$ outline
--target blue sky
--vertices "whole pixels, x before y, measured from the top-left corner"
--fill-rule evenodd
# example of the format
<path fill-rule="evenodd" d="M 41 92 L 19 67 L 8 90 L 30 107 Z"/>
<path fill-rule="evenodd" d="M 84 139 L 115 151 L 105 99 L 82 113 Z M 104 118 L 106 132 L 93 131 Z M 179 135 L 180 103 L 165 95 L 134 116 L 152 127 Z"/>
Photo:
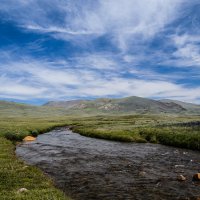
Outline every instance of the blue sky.
<path fill-rule="evenodd" d="M 157 99 L 175 99 L 189 102 L 200 103 L 200 0 L 97 0 L 1 0 L 0 7 L 0 99 L 39 104 L 53 100 L 90 99 L 104 97 L 113 97 L 138 96 Z"/>

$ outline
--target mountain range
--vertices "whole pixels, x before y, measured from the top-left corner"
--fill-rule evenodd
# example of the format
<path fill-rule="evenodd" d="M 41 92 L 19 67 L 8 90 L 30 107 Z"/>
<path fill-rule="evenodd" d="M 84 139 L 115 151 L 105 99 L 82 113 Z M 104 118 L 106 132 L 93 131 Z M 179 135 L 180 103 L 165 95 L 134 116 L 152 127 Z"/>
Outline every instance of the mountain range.
<path fill-rule="evenodd" d="M 144 98 L 133 96 L 129 97 L 116 99 L 106 98 L 101 98 L 94 100 L 83 100 L 61 101 L 52 101 L 47 103 L 43 105 L 45 107 L 62 108 L 66 110 L 71 113 L 75 113 L 82 112 L 94 114 L 96 113 L 99 114 L 109 113 L 118 114 L 116 113 L 123 114 L 159 114 L 163 113 L 174 114 L 200 114 L 200 105 L 193 104 L 179 101 L 166 99 L 164 100 L 155 100 Z"/>
<path fill-rule="evenodd" d="M 52 116 L 75 115 L 97 115 L 112 114 L 116 115 L 121 114 L 165 114 L 190 115 L 200 115 L 200 105 L 173 100 L 168 99 L 162 100 L 155 100 L 133 96 L 130 97 L 114 99 L 108 98 L 101 98 L 93 100 L 82 100 L 60 101 L 50 101 L 43 105 L 39 106 L 35 106 L 31 105 L 5 101 L 0 101 L 0 115 L 3 116 L 31 116 L 35 117 L 40 116 Z"/>

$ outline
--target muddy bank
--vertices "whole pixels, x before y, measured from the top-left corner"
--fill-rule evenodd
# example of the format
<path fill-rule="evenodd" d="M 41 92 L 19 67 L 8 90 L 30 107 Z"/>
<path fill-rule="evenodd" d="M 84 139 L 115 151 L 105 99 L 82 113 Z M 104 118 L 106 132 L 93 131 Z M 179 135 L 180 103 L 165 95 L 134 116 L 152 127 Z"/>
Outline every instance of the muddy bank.
<path fill-rule="evenodd" d="M 196 183 L 192 181 L 193 174 L 200 171 L 200 153 L 198 152 L 159 145 L 151 144 L 145 144 L 125 143 L 108 141 L 90 138 L 73 133 L 69 130 L 65 129 L 60 129 L 38 136 L 36 141 L 29 143 L 25 143 L 18 146 L 16 151 L 17 155 L 30 164 L 37 166 L 54 179 L 56 186 L 60 188 L 65 192 L 70 195 L 76 200 L 92 200 L 96 199 L 101 200 L 113 200 L 117 199 L 121 200 L 132 199 L 137 200 L 180 199 L 197 199 L 200 195 L 200 186 Z M 186 181 L 179 182 L 176 177 L 181 174 L 186 177 Z"/>

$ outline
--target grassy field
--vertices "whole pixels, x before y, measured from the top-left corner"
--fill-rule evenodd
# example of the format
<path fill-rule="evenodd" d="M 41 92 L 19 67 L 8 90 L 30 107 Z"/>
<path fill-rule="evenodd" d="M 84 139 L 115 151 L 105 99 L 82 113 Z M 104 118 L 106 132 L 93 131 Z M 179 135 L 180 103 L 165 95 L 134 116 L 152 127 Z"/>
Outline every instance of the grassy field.
<path fill-rule="evenodd" d="M 114 140 L 129 142 L 146 142 L 159 143 L 174 146 L 187 148 L 191 149 L 200 150 L 200 131 L 199 116 L 185 116 L 180 117 L 174 116 L 145 115 L 115 116 L 78 117 L 59 117 L 55 116 L 51 118 L 42 115 L 40 118 L 33 116 L 21 116 L 21 117 L 1 115 L 0 120 L 0 195 L 1 199 L 9 200 L 12 199 L 26 200 L 33 199 L 49 200 L 53 199 L 57 200 L 62 199 L 70 199 L 60 191 L 55 188 L 51 180 L 44 176 L 42 172 L 34 167 L 28 166 L 14 156 L 15 145 L 26 136 L 29 135 L 37 136 L 39 134 L 50 131 L 53 127 L 70 125 L 74 131 L 86 136 Z M 22 193 L 17 192 L 21 188 L 27 188 L 29 191 Z"/>
<path fill-rule="evenodd" d="M 200 150 L 200 127 L 199 116 L 185 116 L 179 117 L 175 116 L 145 115 L 131 115 L 129 116 L 107 116 L 91 117 L 79 119 L 73 122 L 73 130 L 85 136 L 87 136 L 105 139 L 121 141 L 130 142 L 144 142 L 159 143 L 161 144 L 179 147 L 197 150 Z"/>
<path fill-rule="evenodd" d="M 16 118 L 1 118 L 0 121 L 0 199 L 5 200 L 65 200 L 69 200 L 70 198 L 66 196 L 60 191 L 54 187 L 53 182 L 47 177 L 38 169 L 32 166 L 28 166 L 20 160 L 16 158 L 15 153 L 15 147 L 16 139 L 18 140 L 22 139 L 26 135 L 35 134 L 37 129 L 37 133 L 41 133 L 49 130 L 56 126 L 63 125 L 67 119 L 64 120 L 60 118 L 55 121 L 48 119 L 38 119 Z M 29 191 L 23 193 L 18 192 L 20 188 L 25 188 Z M 5 136 L 15 140 L 10 141 L 5 138 Z"/>

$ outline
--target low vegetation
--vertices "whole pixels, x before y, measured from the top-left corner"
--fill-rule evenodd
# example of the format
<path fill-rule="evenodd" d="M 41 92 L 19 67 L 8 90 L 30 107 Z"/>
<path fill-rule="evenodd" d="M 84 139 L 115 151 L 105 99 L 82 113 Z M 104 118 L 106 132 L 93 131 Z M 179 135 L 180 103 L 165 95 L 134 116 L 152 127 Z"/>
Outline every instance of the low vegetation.
<path fill-rule="evenodd" d="M 24 136 L 32 134 L 32 135 L 36 136 L 37 134 L 45 132 L 57 126 L 63 126 L 66 120 L 61 119 L 57 119 L 57 121 L 45 119 L 9 118 L 4 118 L 0 117 L 0 181 L 0 199 L 7 200 L 69 200 L 70 198 L 66 196 L 59 190 L 55 188 L 52 181 L 47 177 L 38 169 L 32 166 L 28 166 L 20 160 L 15 156 L 15 145 L 17 141 L 21 140 Z M 20 192 L 20 188 L 25 188 L 28 190 Z"/>
<path fill-rule="evenodd" d="M 109 116 L 78 119 L 77 124 L 73 122 L 73 130 L 85 136 L 93 137 L 97 138 L 113 140 L 129 142 L 146 142 L 157 143 L 196 150 L 200 150 L 200 123 L 198 123 L 198 117 L 190 116 L 191 117 L 164 116 L 150 115 L 152 116 L 144 115 L 137 115 L 133 116 L 125 116 L 109 117 Z"/>

